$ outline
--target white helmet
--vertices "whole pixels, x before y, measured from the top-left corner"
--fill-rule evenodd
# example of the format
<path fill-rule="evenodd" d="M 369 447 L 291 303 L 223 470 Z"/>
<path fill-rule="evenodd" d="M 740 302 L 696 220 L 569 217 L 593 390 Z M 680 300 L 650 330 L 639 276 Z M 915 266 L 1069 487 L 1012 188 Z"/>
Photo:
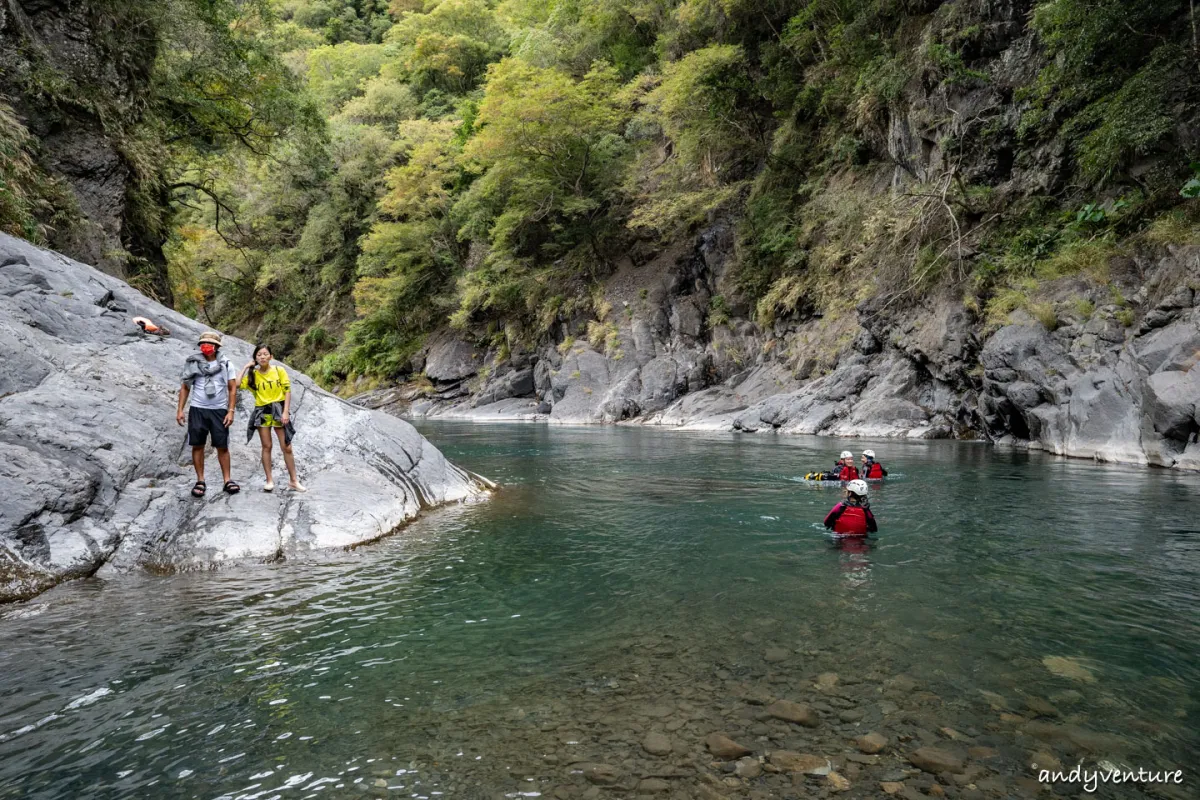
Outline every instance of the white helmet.
<path fill-rule="evenodd" d="M 848 482 L 846 489 L 851 493 L 863 497 L 867 496 L 868 492 L 868 484 L 863 480 L 856 479 Z"/>
<path fill-rule="evenodd" d="M 840 457 L 842 459 L 852 458 L 853 454 L 849 451 L 842 451 Z"/>
<path fill-rule="evenodd" d="M 862 455 L 867 456 L 868 458 L 875 459 L 875 451 L 868 449 L 863 451 L 862 450 Z"/>

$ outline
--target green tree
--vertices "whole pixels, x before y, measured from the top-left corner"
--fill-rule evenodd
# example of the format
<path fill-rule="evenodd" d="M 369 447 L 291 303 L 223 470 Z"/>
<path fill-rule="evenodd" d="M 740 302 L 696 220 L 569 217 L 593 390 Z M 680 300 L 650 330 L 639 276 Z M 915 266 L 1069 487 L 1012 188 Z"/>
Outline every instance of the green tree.
<path fill-rule="evenodd" d="M 619 102 L 617 74 L 612 67 L 599 63 L 579 82 L 559 70 L 538 68 L 513 58 L 489 67 L 485 96 L 477 114 L 477 133 L 467 144 L 464 155 L 471 167 L 484 173 L 456 204 L 455 212 L 463 222 L 460 237 L 485 238 L 491 245 L 489 264 L 505 274 L 500 286 L 486 287 L 465 307 L 468 313 L 479 307 L 504 306 L 512 299 L 525 266 L 535 257 L 554 259 L 584 245 L 595 267 L 605 264 L 602 241 L 605 213 L 617 199 L 617 187 L 628 150 L 619 132 L 628 114 Z"/>
<path fill-rule="evenodd" d="M 629 190 L 638 200 L 630 222 L 635 227 L 669 232 L 702 219 L 706 213 L 732 198 L 741 187 L 747 169 L 766 149 L 767 126 L 756 110 L 756 100 L 743 49 L 734 45 L 714 45 L 690 53 L 665 67 L 661 80 L 643 96 L 642 124 L 658 128 L 667 141 L 666 156 L 652 149 L 645 152 L 640 169 L 634 171 Z"/>
<path fill-rule="evenodd" d="M 463 94 L 474 88 L 483 76 L 488 64 L 499 59 L 506 47 L 508 38 L 495 13 L 485 0 L 442 0 L 428 13 L 408 13 L 387 33 L 387 41 L 400 49 L 402 62 L 409 78 L 419 95 L 433 89 L 457 95 Z"/>
<path fill-rule="evenodd" d="M 319 47 L 307 53 L 307 83 L 309 90 L 321 104 L 328 115 L 334 113 L 348 101 L 360 93 L 366 80 L 378 74 L 388 57 L 387 49 L 382 45 L 343 42 L 339 44 Z"/>

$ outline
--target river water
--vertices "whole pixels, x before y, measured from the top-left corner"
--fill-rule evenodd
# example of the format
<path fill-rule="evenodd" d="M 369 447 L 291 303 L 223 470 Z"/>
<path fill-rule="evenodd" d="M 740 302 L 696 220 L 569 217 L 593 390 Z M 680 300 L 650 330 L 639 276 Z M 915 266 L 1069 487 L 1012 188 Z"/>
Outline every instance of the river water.
<path fill-rule="evenodd" d="M 851 785 L 842 797 L 879 796 L 881 781 L 903 782 L 903 792 L 965 797 L 1032 796 L 1038 788 L 1031 762 L 1183 769 L 1183 786 L 1101 786 L 1100 797 L 1194 797 L 1200 794 L 1200 669 L 1198 476 L 1092 463 L 954 442 L 872 442 L 893 475 L 871 495 L 881 531 L 870 547 L 838 547 L 819 524 L 840 491 L 797 480 L 863 441 L 684 433 L 639 429 L 421 423 L 420 429 L 453 460 L 502 484 L 489 501 L 435 511 L 396 536 L 372 545 L 295 562 L 164 577 L 142 575 L 76 582 L 0 612 L 0 798 L 595 797 L 637 790 L 663 797 L 817 797 L 832 791 L 832 779 L 743 764 L 741 774 L 705 750 L 705 737 L 721 731 L 760 756 L 782 749 L 823 756 Z M 766 710 L 776 698 L 809 704 L 822 722 L 812 729 L 777 719 Z M 919 747 L 935 747 L 962 762 L 937 778 L 907 763 Z M 880 755 L 860 755 L 853 738 L 872 730 L 889 740 Z"/>

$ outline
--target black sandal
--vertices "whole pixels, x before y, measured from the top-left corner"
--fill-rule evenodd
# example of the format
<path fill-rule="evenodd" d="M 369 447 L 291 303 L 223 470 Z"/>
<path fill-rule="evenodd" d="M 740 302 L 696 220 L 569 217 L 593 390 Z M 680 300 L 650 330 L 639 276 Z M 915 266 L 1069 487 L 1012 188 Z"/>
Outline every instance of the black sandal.
<path fill-rule="evenodd" d="M 191 491 L 192 496 L 198 498 L 203 497 L 206 492 L 206 483 L 203 481 L 197 481 Z"/>
<path fill-rule="evenodd" d="M 240 492 L 240 486 L 235 481 L 230 480 L 224 484 L 224 491 L 231 495 Z"/>

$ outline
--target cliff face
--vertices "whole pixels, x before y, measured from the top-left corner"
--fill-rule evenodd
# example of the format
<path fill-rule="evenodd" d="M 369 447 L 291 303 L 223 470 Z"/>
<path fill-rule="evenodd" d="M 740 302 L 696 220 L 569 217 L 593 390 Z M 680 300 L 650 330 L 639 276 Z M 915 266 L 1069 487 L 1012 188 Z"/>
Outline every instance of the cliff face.
<path fill-rule="evenodd" d="M 162 264 L 160 232 L 148 230 L 131 197 L 152 190 L 154 175 L 145 174 L 148 165 L 136 163 L 135 128 L 141 120 L 158 46 L 154 16 L 138 11 L 142 4 L 81 0 L 65 3 L 42 0 L 2 0 L 0 10 L 0 105 L 8 105 L 32 138 L 37 165 L 50 180 L 59 179 L 66 187 L 65 207 L 55 207 L 47 241 L 59 251 L 122 279 L 130 276 L 129 256 L 155 264 L 144 286 L 169 303 L 170 291 Z M 154 198 L 153 204 L 165 209 L 165 198 Z"/>
<path fill-rule="evenodd" d="M 424 358 L 428 383 L 369 393 L 358 402 L 407 414 L 482 419 L 537 419 L 566 423 L 636 422 L 693 428 L 877 437 L 980 438 L 1072 456 L 1200 470 L 1200 371 L 1192 369 L 1200 359 L 1200 247 L 1179 247 L 1130 259 L 1112 285 L 1095 286 L 1071 277 L 1045 284 L 1039 297 L 1057 313 L 1054 331 L 1023 311 L 1013 313 L 1011 323 L 995 330 L 952 295 L 933 297 L 901 309 L 883 308 L 879 300 L 865 302 L 844 319 L 777 323 L 770 331 L 738 318 L 713 326 L 706 314 L 728 256 L 718 228 L 699 238 L 695 250 L 678 257 L 672 268 L 619 274 L 607 287 L 614 314 L 605 336 L 587 341 L 588 320 L 564 325 L 557 345 L 506 359 L 448 336 L 435 339 Z M 1128 298 L 1114 301 L 1113 285 Z"/>
<path fill-rule="evenodd" d="M 357 409 L 317 388 L 306 376 L 292 370 L 297 465 L 309 493 L 263 493 L 258 444 L 241 439 L 252 401 L 245 398 L 232 431 L 233 476 L 244 486 L 241 495 L 224 496 L 214 453 L 208 453 L 208 495 L 199 501 L 189 496 L 193 479 L 183 431 L 173 420 L 180 370 L 203 326 L 153 302 L 121 282 L 73 260 L 0 233 L 0 532 L 0 601 L 30 597 L 60 581 L 108 570 L 144 567 L 162 570 L 205 568 L 241 558 L 266 559 L 294 557 L 312 549 L 349 546 L 381 537 L 429 507 L 479 496 L 489 484 L 453 466 L 408 424 L 385 414 Z M 236 366 L 250 361 L 250 345 L 227 336 L 224 350 Z M 169 337 L 146 336 L 129 319 L 144 315 L 172 330 Z"/>
<path fill-rule="evenodd" d="M 737 211 L 711 220 L 697 235 L 639 263 L 627 259 L 605 285 L 593 319 L 581 314 L 556 326 L 549 340 L 526 352 L 473 347 L 447 333 L 432 338 L 414 368 L 423 378 L 361 399 L 408 414 L 545 419 L 554 422 L 617 422 L 834 435 L 980 438 L 1076 456 L 1189 469 L 1200 469 L 1200 385 L 1191 367 L 1200 356 L 1200 254 L 1193 211 L 1179 208 L 1174 235 L 1139 239 L 1137 226 L 1178 202 L 1178 153 L 1200 150 L 1194 107 L 1183 102 L 1184 75 L 1163 85 L 1177 116 L 1166 139 L 1175 149 L 1138 153 L 1123 128 L 1104 141 L 1130 152 L 1129 178 L 1084 190 L 1078 183 L 1078 149 L 1099 146 L 1066 135 L 1029 137 L 1039 91 L 1068 93 L 1069 85 L 1041 87 L 1049 60 L 1030 19 L 1033 2 L 963 0 L 905 33 L 905 47 L 927 54 L 921 72 L 908 75 L 900 89 L 865 95 L 855 115 L 857 164 L 822 168 L 780 193 L 807 197 L 784 249 L 800 258 L 791 294 L 772 299 L 774 314 L 739 299 L 738 273 L 755 238 L 738 235 Z M 1143 221 L 1120 227 L 1125 196 L 1145 204 Z M 1147 99 L 1162 99 L 1153 80 L 1145 79 Z"/>

